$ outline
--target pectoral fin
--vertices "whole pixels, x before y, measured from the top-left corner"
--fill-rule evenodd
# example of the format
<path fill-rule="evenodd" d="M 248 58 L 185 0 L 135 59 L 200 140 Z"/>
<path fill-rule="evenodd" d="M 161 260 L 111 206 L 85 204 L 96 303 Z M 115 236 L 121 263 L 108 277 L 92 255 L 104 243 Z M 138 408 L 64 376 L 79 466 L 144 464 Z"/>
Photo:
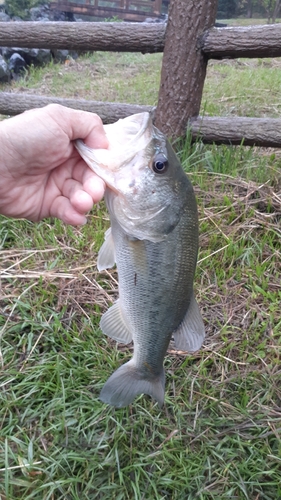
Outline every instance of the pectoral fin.
<path fill-rule="evenodd" d="M 122 313 L 120 306 L 119 299 L 118 301 L 106 311 L 103 315 L 101 319 L 100 326 L 104 334 L 105 334 L 118 342 L 126 344 L 130 343 L 132 340 L 132 335 L 127 326 L 123 318 Z"/>
<path fill-rule="evenodd" d="M 176 348 L 180 350 L 192 352 L 197 351 L 201 346 L 204 340 L 205 336 L 205 330 L 202 317 L 197 303 L 193 295 L 187 312 L 181 324 L 178 329 L 173 333 L 174 337 Z"/>
<path fill-rule="evenodd" d="M 101 271 L 106 269 L 111 268 L 115 265 L 115 251 L 114 244 L 110 227 L 105 233 L 104 238 L 105 236 L 105 241 L 100 249 L 98 254 L 97 265 L 98 270 Z"/>

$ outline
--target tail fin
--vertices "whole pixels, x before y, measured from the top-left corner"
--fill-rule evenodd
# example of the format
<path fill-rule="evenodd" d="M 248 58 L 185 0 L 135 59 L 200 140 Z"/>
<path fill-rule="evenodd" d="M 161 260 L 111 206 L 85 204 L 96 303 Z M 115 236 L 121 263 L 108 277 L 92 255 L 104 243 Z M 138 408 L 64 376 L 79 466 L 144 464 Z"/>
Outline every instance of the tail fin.
<path fill-rule="evenodd" d="M 133 359 L 123 365 L 112 374 L 105 384 L 100 394 L 100 398 L 103 402 L 119 408 L 129 405 L 138 394 L 148 394 L 157 401 L 160 407 L 163 405 L 165 389 L 165 378 L 164 367 L 161 374 L 153 379 L 146 378 L 146 374 L 141 372 L 141 370 L 136 368 Z"/>

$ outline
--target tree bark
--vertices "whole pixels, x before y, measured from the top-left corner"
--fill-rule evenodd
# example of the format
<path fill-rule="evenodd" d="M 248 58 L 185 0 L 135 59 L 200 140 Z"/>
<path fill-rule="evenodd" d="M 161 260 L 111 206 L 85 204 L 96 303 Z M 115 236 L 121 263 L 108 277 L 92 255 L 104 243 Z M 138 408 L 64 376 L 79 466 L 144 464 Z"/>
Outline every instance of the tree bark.
<path fill-rule="evenodd" d="M 280 0 L 276 0 L 276 2 L 272 17 L 272 22 L 275 23 L 276 21 L 277 16 L 278 18 L 280 7 Z"/>
<path fill-rule="evenodd" d="M 170 137 L 183 136 L 186 130 L 187 123 L 190 118 L 199 114 L 203 88 L 206 72 L 207 60 L 203 53 L 198 46 L 198 35 L 208 28 L 214 25 L 217 11 L 217 0 L 171 0 L 166 33 L 158 104 L 156 112 L 156 126 Z"/>
<path fill-rule="evenodd" d="M 265 147 L 281 148 L 281 119 L 233 117 L 228 118 L 212 117 L 199 117 L 190 122 L 191 131 L 193 140 L 200 138 L 206 143 L 228 144 L 237 145 L 242 144 L 246 146 L 253 146 L 253 145 Z"/>
<path fill-rule="evenodd" d="M 95 113 L 99 115 L 105 124 L 112 123 L 119 119 L 136 113 L 140 113 L 146 111 L 151 113 L 154 118 L 155 107 L 117 103 L 104 102 L 83 100 L 67 99 L 52 97 L 47 97 L 17 93 L 6 93 L 2 92 L 0 95 L 0 114 L 7 115 L 14 115 L 19 114 L 29 109 L 38 108 L 45 106 L 52 103 L 57 103 L 74 109 L 78 109 Z"/>
<path fill-rule="evenodd" d="M 44 48 L 53 49 L 63 49 L 87 51 L 108 51 L 154 53 L 163 51 L 166 25 L 163 23 L 115 23 L 83 22 L 79 23 L 65 22 L 28 22 L 1 22 L 0 31 L 0 46 L 9 47 Z"/>
<path fill-rule="evenodd" d="M 248 0 L 247 3 L 247 18 L 252 18 L 252 10 L 253 12 L 252 0 Z"/>
<path fill-rule="evenodd" d="M 213 28 L 203 33 L 200 42 L 201 49 L 207 57 L 213 59 L 247 57 L 247 58 L 276 57 L 281 57 L 281 23 L 274 25 L 261 25 L 242 27 Z"/>

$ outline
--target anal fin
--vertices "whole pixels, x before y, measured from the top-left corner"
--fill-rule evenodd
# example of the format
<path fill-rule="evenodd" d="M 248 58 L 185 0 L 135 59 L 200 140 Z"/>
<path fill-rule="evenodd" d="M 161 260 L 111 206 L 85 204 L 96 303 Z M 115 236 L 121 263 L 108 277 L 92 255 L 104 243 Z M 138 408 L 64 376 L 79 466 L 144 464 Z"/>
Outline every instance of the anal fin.
<path fill-rule="evenodd" d="M 117 300 L 115 304 L 108 309 L 103 315 L 101 319 L 100 326 L 102 330 L 106 335 L 120 343 L 129 344 L 132 340 L 132 335 L 125 322 L 122 313 L 119 300 Z"/>
<path fill-rule="evenodd" d="M 111 268 L 115 265 L 115 251 L 113 239 L 111 231 L 111 227 L 106 231 L 104 236 L 105 240 L 98 253 L 97 266 L 98 270 L 101 271 L 106 269 Z"/>
<path fill-rule="evenodd" d="M 186 351 L 193 352 L 197 351 L 201 346 L 204 340 L 205 336 L 205 329 L 202 317 L 197 303 L 193 294 L 192 296 L 189 307 L 185 316 L 182 322 L 178 328 L 173 334 L 175 342 L 176 348 L 180 350 Z"/>

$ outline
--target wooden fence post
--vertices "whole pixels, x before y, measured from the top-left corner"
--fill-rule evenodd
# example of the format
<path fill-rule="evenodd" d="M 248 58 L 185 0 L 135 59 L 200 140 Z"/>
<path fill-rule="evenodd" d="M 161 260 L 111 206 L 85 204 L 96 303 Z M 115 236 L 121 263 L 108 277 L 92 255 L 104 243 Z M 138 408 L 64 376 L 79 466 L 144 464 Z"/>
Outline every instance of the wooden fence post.
<path fill-rule="evenodd" d="M 165 42 L 158 104 L 156 112 L 156 126 L 168 136 L 173 138 L 185 135 L 189 119 L 198 116 L 200 108 L 204 82 L 206 74 L 207 60 L 200 48 L 199 37 L 207 29 L 214 25 L 217 11 L 217 0 L 171 0 L 168 21 L 165 38 Z"/>

